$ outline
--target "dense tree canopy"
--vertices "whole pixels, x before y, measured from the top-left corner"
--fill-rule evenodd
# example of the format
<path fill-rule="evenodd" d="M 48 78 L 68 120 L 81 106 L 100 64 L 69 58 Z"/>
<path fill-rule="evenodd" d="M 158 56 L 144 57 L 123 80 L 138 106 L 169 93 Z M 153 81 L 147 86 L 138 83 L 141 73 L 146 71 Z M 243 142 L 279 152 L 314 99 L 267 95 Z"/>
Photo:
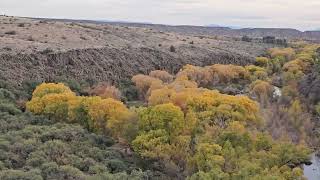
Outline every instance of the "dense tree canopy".
<path fill-rule="evenodd" d="M 312 113 L 308 112 L 309 108 L 297 90 L 299 81 L 307 74 L 316 63 L 316 46 L 311 45 L 292 48 L 274 48 L 268 51 L 267 57 L 258 57 L 253 65 L 242 66 L 217 64 L 204 67 L 185 65 L 176 75 L 160 70 L 151 71 L 148 75 L 139 74 L 132 77 L 132 81 L 138 91 L 140 101 L 134 105 L 120 101 L 126 99 L 116 87 L 101 83 L 94 86 L 89 90 L 87 96 L 81 96 L 62 83 L 43 83 L 35 88 L 31 100 L 26 103 L 26 112 L 22 112 L 15 104 L 16 96 L 7 89 L 0 87 L 0 104 L 1 118 L 0 151 L 5 154 L 0 159 L 0 179 L 55 179 L 63 177 L 67 179 L 146 179 L 151 178 L 168 179 L 168 175 L 175 179 L 220 179 L 224 180 L 243 179 L 275 179 L 294 180 L 303 179 L 302 164 L 309 161 L 310 149 L 306 147 L 310 136 L 307 130 L 316 127 L 311 122 L 312 116 L 320 112 L 318 105 L 310 108 Z"/>
<path fill-rule="evenodd" d="M 66 86 L 62 84 L 44 83 L 35 88 L 32 99 L 27 104 L 27 110 L 39 115 L 44 115 L 49 118 L 61 121 L 77 122 L 83 125 L 89 129 L 98 132 L 98 131 L 107 133 L 110 132 L 116 137 L 123 133 L 125 126 L 129 121 L 131 114 L 125 105 L 121 102 L 112 98 L 103 99 L 100 97 L 85 97 L 77 96 Z"/>
<path fill-rule="evenodd" d="M 244 67 L 217 65 L 204 67 L 186 66 L 177 74 L 175 79 L 169 82 L 165 82 L 160 86 L 148 89 L 149 96 L 147 100 L 149 107 L 142 108 L 137 111 L 139 115 L 138 122 L 139 126 L 138 135 L 132 143 L 134 150 L 145 158 L 157 159 L 163 162 L 165 167 L 175 164 L 175 168 L 171 167 L 178 173 L 182 169 L 188 174 L 190 179 L 245 179 L 276 178 L 290 179 L 301 178 L 303 174 L 297 164 L 308 162 L 309 149 L 302 145 L 296 146 L 289 141 L 276 141 L 266 132 L 259 131 L 264 125 L 263 118 L 260 113 L 259 104 L 245 96 L 235 96 L 222 94 L 217 91 L 203 88 L 215 85 L 242 81 L 249 84 L 250 91 L 261 100 L 270 101 L 275 88 L 269 83 L 269 58 L 260 58 L 259 64 Z M 178 151 L 180 156 L 175 156 Z M 284 152 L 288 154 L 284 157 Z M 286 53 L 285 58 L 289 57 Z"/>

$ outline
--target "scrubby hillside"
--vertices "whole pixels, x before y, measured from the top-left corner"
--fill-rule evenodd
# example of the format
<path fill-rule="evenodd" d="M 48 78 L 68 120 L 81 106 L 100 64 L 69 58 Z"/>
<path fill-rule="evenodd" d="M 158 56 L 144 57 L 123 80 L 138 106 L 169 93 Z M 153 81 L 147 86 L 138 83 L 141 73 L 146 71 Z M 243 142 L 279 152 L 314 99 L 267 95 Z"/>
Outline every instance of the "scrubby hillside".
<path fill-rule="evenodd" d="M 71 79 L 80 80 L 107 81 L 118 84 L 120 79 L 124 79 L 132 76 L 138 73 L 146 73 L 156 69 L 163 69 L 173 73 L 186 64 L 198 65 L 202 66 L 217 63 L 235 64 L 244 65 L 253 62 L 255 56 L 262 54 L 272 45 L 235 41 L 221 37 L 208 36 L 204 37 L 188 36 L 155 30 L 148 28 L 140 28 L 99 24 L 95 24 L 68 22 L 61 22 L 12 17 L 0 16 L 0 77 L 17 85 L 21 85 L 24 80 L 50 81 L 62 76 Z"/>
<path fill-rule="evenodd" d="M 124 26 L 139 27 L 151 28 L 163 31 L 172 32 L 191 35 L 198 35 L 225 36 L 237 38 L 241 38 L 243 36 L 248 36 L 252 38 L 261 38 L 267 36 L 273 36 L 279 38 L 283 38 L 291 40 L 300 39 L 308 40 L 309 41 L 320 42 L 320 30 L 312 31 L 307 31 L 303 32 L 295 29 L 283 28 L 246 28 L 234 29 L 227 27 L 217 27 L 195 26 L 175 26 L 156 24 L 131 23 L 110 22 L 106 24 L 126 25 Z"/>

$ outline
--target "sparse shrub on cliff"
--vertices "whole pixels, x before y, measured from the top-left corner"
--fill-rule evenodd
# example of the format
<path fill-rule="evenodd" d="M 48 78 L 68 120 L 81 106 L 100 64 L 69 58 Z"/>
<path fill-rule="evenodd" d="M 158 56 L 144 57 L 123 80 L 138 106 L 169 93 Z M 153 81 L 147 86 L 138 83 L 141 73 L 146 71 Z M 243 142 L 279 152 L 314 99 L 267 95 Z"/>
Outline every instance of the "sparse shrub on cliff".
<path fill-rule="evenodd" d="M 26 39 L 29 41 L 35 41 L 35 39 L 31 36 L 30 36 Z"/>
<path fill-rule="evenodd" d="M 55 52 L 52 50 L 54 49 L 49 48 L 44 49 L 46 50 L 41 51 L 42 54 L 47 54 Z"/>
<path fill-rule="evenodd" d="M 172 52 L 176 52 L 176 49 L 172 44 L 169 49 L 171 53 Z"/>
<path fill-rule="evenodd" d="M 9 31 L 5 32 L 5 34 L 10 35 L 16 35 L 18 33 L 16 31 L 12 30 L 13 31 Z"/>
<path fill-rule="evenodd" d="M 19 22 L 18 27 L 25 27 L 25 24 L 24 23 L 20 23 Z"/>
<path fill-rule="evenodd" d="M 247 42 L 251 42 L 253 40 L 248 36 L 243 36 L 241 40 Z"/>

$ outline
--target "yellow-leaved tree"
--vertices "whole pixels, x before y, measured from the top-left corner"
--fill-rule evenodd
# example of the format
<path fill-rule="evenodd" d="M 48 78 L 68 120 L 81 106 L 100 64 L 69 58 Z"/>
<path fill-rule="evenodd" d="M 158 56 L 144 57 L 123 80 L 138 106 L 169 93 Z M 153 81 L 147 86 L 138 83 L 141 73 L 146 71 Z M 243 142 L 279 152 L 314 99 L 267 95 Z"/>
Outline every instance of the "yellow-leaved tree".
<path fill-rule="evenodd" d="M 130 119 L 131 115 L 130 111 L 127 108 L 122 102 L 109 98 L 107 99 L 95 98 L 91 100 L 93 101 L 88 101 L 84 102 L 90 104 L 86 104 L 88 109 L 88 115 L 90 119 L 91 123 L 89 127 L 98 131 L 105 131 L 103 132 L 111 131 L 112 134 L 118 137 L 119 137 L 124 134 L 124 131 L 126 126 Z"/>
<path fill-rule="evenodd" d="M 292 59 L 293 57 L 294 59 L 295 53 L 294 49 L 290 48 L 272 48 L 268 50 L 268 52 L 271 57 L 271 58 L 282 57 L 286 59 L 287 61 Z"/>
<path fill-rule="evenodd" d="M 32 99 L 26 105 L 27 110 L 38 115 L 44 115 L 55 120 L 78 123 L 93 131 L 98 131 L 107 133 L 111 133 L 114 137 L 118 138 L 124 135 L 130 120 L 133 115 L 125 105 L 120 101 L 111 98 L 103 99 L 100 97 L 92 97 L 76 96 L 66 85 L 59 83 L 58 84 L 52 83 L 43 83 L 37 87 L 33 93 Z"/>
<path fill-rule="evenodd" d="M 104 82 L 105 83 L 100 83 L 94 87 L 89 91 L 89 94 L 92 95 L 99 96 L 104 99 L 111 98 L 118 100 L 121 100 L 121 93 L 119 89 L 117 88 L 116 87 Z"/>
<path fill-rule="evenodd" d="M 33 95 L 31 101 L 27 102 L 26 107 L 27 110 L 34 113 L 39 115 L 41 114 L 46 115 L 50 118 L 52 118 L 56 120 L 66 120 L 68 117 L 68 101 L 72 100 L 76 98 L 76 96 L 68 87 L 61 83 L 56 84 L 54 83 L 44 83 L 40 85 L 34 90 Z"/>
<path fill-rule="evenodd" d="M 153 106 L 155 107 L 142 108 L 138 111 L 139 119 L 138 123 L 139 125 L 139 134 L 136 138 L 132 143 L 134 150 L 140 154 L 145 157 L 157 159 L 170 159 L 177 154 L 174 154 L 179 151 L 185 152 L 185 148 L 188 148 L 189 143 L 190 139 L 188 136 L 183 136 L 184 127 L 185 127 L 184 115 L 180 108 L 170 103 L 168 104 L 164 104 Z"/>
<path fill-rule="evenodd" d="M 260 124 L 259 107 L 258 109 L 257 103 L 245 96 L 233 96 L 221 94 L 219 92 L 207 90 L 207 91 L 193 95 L 187 102 L 188 109 L 196 113 L 200 121 L 207 122 L 223 128 L 227 126 L 228 122 L 233 121 L 239 121 L 249 125 L 256 125 Z"/>
<path fill-rule="evenodd" d="M 268 103 L 273 94 L 274 89 L 272 85 L 269 82 L 258 80 L 251 84 L 251 91 L 258 99 L 261 104 L 266 105 L 266 103 Z"/>
<path fill-rule="evenodd" d="M 154 70 L 156 71 L 151 71 L 149 74 L 150 77 L 153 77 L 159 79 L 165 83 L 169 83 L 173 81 L 174 76 L 165 71 L 159 70 Z"/>
<path fill-rule="evenodd" d="M 149 95 L 152 90 L 160 88 L 163 86 L 163 82 L 159 79 L 145 75 L 143 75 L 139 74 L 139 75 L 134 76 L 133 75 L 132 80 L 135 84 L 139 92 L 139 95 L 142 100 L 143 100 L 147 99 Z"/>

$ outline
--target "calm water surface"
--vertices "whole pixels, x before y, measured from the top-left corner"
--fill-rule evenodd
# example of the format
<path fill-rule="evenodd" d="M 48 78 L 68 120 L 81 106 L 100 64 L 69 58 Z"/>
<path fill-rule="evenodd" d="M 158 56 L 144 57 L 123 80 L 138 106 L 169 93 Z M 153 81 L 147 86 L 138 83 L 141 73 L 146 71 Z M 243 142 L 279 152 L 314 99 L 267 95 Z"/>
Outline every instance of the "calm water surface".
<path fill-rule="evenodd" d="M 305 165 L 304 166 L 304 176 L 308 178 L 308 180 L 320 180 L 320 157 L 319 157 L 314 154 L 312 154 L 311 159 L 312 157 L 311 161 L 312 159 L 312 165 L 309 166 Z"/>

